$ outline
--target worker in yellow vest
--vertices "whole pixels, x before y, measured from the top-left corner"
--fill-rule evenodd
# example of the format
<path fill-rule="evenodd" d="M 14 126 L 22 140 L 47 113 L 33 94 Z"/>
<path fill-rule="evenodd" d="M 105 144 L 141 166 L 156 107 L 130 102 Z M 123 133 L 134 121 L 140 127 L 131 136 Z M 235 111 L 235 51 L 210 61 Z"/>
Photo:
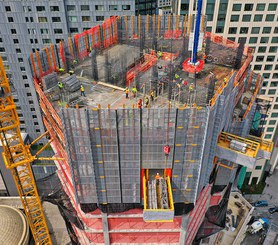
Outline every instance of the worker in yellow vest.
<path fill-rule="evenodd" d="M 81 96 L 82 96 L 86 97 L 85 93 L 85 89 L 83 85 L 80 86 Z"/>
<path fill-rule="evenodd" d="M 126 99 L 130 98 L 129 97 L 129 88 L 127 86 L 125 90 Z"/>
<path fill-rule="evenodd" d="M 189 92 L 194 92 L 194 84 L 192 82 L 189 86 Z"/>
<path fill-rule="evenodd" d="M 135 86 L 132 88 L 132 92 L 134 97 L 135 98 L 137 94 L 137 88 Z"/>

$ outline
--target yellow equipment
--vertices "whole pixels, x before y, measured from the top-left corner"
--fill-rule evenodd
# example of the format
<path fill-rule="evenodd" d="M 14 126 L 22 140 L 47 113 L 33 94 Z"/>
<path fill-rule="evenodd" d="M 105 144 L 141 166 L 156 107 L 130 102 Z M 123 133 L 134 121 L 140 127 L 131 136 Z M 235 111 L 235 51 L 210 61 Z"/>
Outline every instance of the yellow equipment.
<path fill-rule="evenodd" d="M 25 211 L 26 216 L 32 232 L 35 242 L 35 244 L 46 245 L 52 244 L 51 238 L 49 232 L 38 192 L 36 186 L 35 180 L 31 168 L 31 163 L 36 159 L 40 159 L 36 157 L 50 142 L 43 147 L 35 156 L 32 156 L 30 150 L 30 145 L 25 145 L 21 136 L 19 127 L 20 123 L 12 95 L 10 86 L 6 74 L 1 57 L 0 58 L 0 88 L 1 86 L 0 95 L 0 138 L 3 148 L 3 157 L 6 167 L 11 170 L 20 197 Z M 31 144 L 33 144 L 47 134 L 46 132 Z M 52 161 L 55 158 L 51 158 Z"/>

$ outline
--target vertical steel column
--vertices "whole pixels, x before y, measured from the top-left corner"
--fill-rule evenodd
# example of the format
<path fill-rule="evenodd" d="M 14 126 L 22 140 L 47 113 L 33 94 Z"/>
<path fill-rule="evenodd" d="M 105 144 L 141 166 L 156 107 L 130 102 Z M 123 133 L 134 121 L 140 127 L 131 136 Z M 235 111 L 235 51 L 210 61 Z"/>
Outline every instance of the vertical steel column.
<path fill-rule="evenodd" d="M 198 48 L 199 38 L 200 26 L 201 18 L 202 4 L 202 0 L 198 0 L 198 7 L 196 21 L 195 27 L 194 40 L 193 54 L 192 59 L 192 63 L 197 63 L 197 56 Z"/>

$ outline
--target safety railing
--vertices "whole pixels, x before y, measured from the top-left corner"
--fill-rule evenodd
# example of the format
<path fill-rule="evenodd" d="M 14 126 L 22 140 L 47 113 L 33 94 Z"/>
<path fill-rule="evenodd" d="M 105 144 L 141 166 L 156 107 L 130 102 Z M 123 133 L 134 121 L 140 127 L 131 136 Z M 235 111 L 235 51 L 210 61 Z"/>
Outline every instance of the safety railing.
<path fill-rule="evenodd" d="M 218 140 L 218 145 L 222 147 L 248 156 L 254 158 L 257 156 L 258 151 L 260 147 L 260 143 L 257 142 L 249 139 L 244 138 L 224 132 L 223 132 L 219 135 Z M 237 144 L 241 146 L 238 148 L 233 146 L 233 144 Z"/>
<path fill-rule="evenodd" d="M 262 139 L 262 138 L 251 135 L 249 135 L 248 138 L 249 139 L 253 141 L 255 141 L 259 143 L 260 145 L 260 149 L 265 151 L 272 152 L 273 148 L 273 142 L 269 140 Z"/>

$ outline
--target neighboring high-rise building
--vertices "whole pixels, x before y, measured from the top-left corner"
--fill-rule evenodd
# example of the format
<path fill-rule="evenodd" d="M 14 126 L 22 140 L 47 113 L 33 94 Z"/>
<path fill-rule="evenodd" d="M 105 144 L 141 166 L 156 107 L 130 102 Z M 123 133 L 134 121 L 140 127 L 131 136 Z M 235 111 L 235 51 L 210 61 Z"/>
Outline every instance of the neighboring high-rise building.
<path fill-rule="evenodd" d="M 211 32 L 237 42 L 244 42 L 250 47 L 254 49 L 254 57 L 251 66 L 254 71 L 261 74 L 264 78 L 263 86 L 260 94 L 268 97 L 272 99 L 271 105 L 268 110 L 264 110 L 265 114 L 258 114 L 255 120 L 261 123 L 253 123 L 258 134 L 262 133 L 264 139 L 274 140 L 275 131 L 278 126 L 278 28 L 277 24 L 278 18 L 278 3 L 274 0 L 253 0 L 246 2 L 239 0 L 203 0 L 203 13 L 207 16 L 207 31 Z M 273 157 L 270 163 L 263 160 L 258 161 L 254 169 L 248 169 L 246 175 L 248 184 L 257 183 L 262 179 L 264 171 L 269 171 L 273 172 L 278 163 L 277 154 L 273 154 Z M 175 13 L 183 15 L 188 14 L 194 14 L 197 9 L 197 0 L 178 0 L 176 4 Z"/>
<path fill-rule="evenodd" d="M 82 244 L 172 244 L 191 245 L 194 239 L 198 241 L 225 228 L 228 199 L 233 184 L 237 182 L 237 177 L 241 166 L 253 167 L 257 158 L 269 158 L 272 147 L 271 142 L 249 135 L 257 104 L 256 99 L 262 84 L 262 77 L 251 71 L 249 65 L 252 59 L 252 50 L 215 34 L 200 35 L 203 39 L 199 48 L 202 55 L 198 56 L 194 67 L 190 62 L 191 46 L 190 33 L 193 29 L 193 21 L 188 21 L 184 16 L 136 16 L 106 19 L 103 23 L 62 42 L 53 49 L 53 45 L 31 55 L 31 68 L 42 111 L 43 121 L 51 136 L 51 144 L 57 158 L 57 174 L 47 179 L 51 184 L 44 183 L 44 187 L 54 188 L 47 192 L 56 201 L 60 198 L 66 199 L 64 195 L 59 195 L 57 191 L 62 189 L 69 195 L 74 211 L 62 213 L 68 217 L 67 223 L 71 237 Z M 205 29 L 204 16 L 201 21 L 201 34 Z M 57 66 L 58 61 L 64 70 L 59 70 Z M 60 89 L 57 85 L 58 81 L 64 84 Z M 126 87 L 130 87 L 130 93 L 126 95 Z M 195 55 L 199 45 L 194 45 Z M 79 92 L 82 83 L 84 91 Z M 48 50 L 54 50 L 52 55 Z M 75 72 L 69 76 L 69 71 Z M 140 99 L 144 100 L 143 106 Z"/>
<path fill-rule="evenodd" d="M 67 40 L 68 37 L 81 32 L 101 22 L 112 15 L 118 16 L 127 15 L 133 15 L 135 12 L 135 2 L 126 0 L 122 1 L 97 0 L 95 1 L 82 1 L 64 0 L 60 1 L 46 0 L 29 0 L 25 1 L 17 0 L 13 1 L 5 0 L 0 2 L 0 54 L 3 60 L 8 76 L 11 81 L 21 125 L 20 126 L 22 132 L 27 132 L 30 138 L 33 139 L 44 133 L 44 127 L 42 123 L 40 108 L 37 99 L 36 93 L 34 89 L 29 66 L 29 59 L 30 53 L 36 50 L 42 50 L 45 45 L 52 43 L 58 43 L 62 40 Z"/>

